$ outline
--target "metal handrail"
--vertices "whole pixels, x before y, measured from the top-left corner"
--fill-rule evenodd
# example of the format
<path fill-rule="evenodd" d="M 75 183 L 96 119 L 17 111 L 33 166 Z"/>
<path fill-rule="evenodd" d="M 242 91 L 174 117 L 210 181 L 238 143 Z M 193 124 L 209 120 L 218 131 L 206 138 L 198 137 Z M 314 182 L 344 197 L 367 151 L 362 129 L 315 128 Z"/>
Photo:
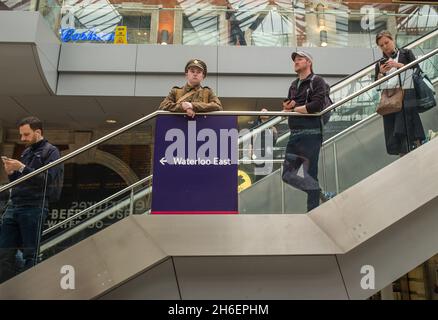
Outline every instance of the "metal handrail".
<path fill-rule="evenodd" d="M 263 115 L 268 116 L 288 116 L 311 117 L 318 117 L 342 105 L 360 95 L 371 89 L 409 69 L 421 62 L 438 53 L 438 49 L 435 49 L 430 52 L 390 74 L 379 79 L 367 86 L 333 104 L 321 112 L 313 114 L 303 114 L 294 112 L 274 111 L 263 112 L 259 111 L 217 111 L 208 113 L 208 116 L 238 115 L 253 116 Z M 78 149 L 63 157 L 40 168 L 0 188 L 0 193 L 13 187 L 18 184 L 39 174 L 76 156 L 118 135 L 159 115 L 185 115 L 185 113 L 173 113 L 166 111 L 156 111 L 129 124 L 85 146 Z"/>
<path fill-rule="evenodd" d="M 331 137 L 325 141 L 324 141 L 323 145 L 327 145 L 338 139 L 339 137 L 344 135 L 348 132 L 350 132 L 360 127 L 361 127 L 368 122 L 372 120 L 376 117 L 380 117 L 380 115 L 376 113 L 374 113 L 350 126 L 344 130 Z M 432 84 L 434 85 L 438 84 L 438 77 L 434 79 L 431 79 Z M 281 139 L 280 137 L 279 140 Z"/>
<path fill-rule="evenodd" d="M 118 193 L 105 199 L 98 203 L 69 218 L 71 220 L 90 211 L 104 203 L 109 201 L 116 197 L 120 194 L 133 189 L 138 185 L 151 179 L 152 179 L 152 175 L 122 190 Z M 345 135 L 346 132 L 349 132 L 363 126 L 363 125 L 376 117 L 378 113 L 375 113 L 351 126 L 347 129 L 337 134 L 324 142 L 323 145 L 327 145 L 338 139 L 339 136 Z M 246 159 L 239 159 L 239 163 L 247 164 L 254 163 L 258 163 L 262 164 L 267 163 L 283 163 L 283 160 L 275 159 L 258 160 Z M 52 227 L 55 228 L 68 222 L 67 220 L 66 220 Z M 63 239 L 54 239 L 55 243 L 49 247 L 63 241 Z M 433 85 L 434 84 L 438 83 L 438 78 L 432 80 Z M 49 227 L 43 234 L 43 235 L 52 231 Z M 111 213 L 116 209 L 111 208 L 107 214 Z M 75 228 L 79 228 L 78 233 L 83 227 L 76 226 Z M 87 220 L 85 228 L 89 224 Z"/>
<path fill-rule="evenodd" d="M 44 252 L 52 247 L 85 229 L 94 223 L 103 219 L 110 215 L 114 212 L 116 212 L 122 208 L 126 207 L 130 205 L 131 199 L 126 199 L 121 202 L 105 211 L 100 213 L 93 217 L 76 225 L 62 234 L 57 236 L 52 239 L 46 241 L 41 245 L 40 252 Z M 152 187 L 150 186 L 145 189 L 137 193 L 136 193 L 133 200 L 135 201 L 146 195 L 150 194 L 152 191 Z"/>
<path fill-rule="evenodd" d="M 46 250 L 63 241 L 69 237 L 79 232 L 93 223 L 104 218 L 123 207 L 125 207 L 130 203 L 131 199 L 127 199 L 113 207 L 82 223 L 74 227 L 67 232 L 43 244 L 41 248 L 41 252 Z M 122 190 L 115 194 L 86 209 L 79 213 L 69 218 L 46 230 L 43 234 L 46 234 L 76 218 L 86 213 L 111 200 L 121 194 L 125 193 L 130 190 L 132 190 L 139 185 L 152 179 L 152 175 L 151 175 Z M 246 160 L 240 159 L 238 163 L 283 163 L 283 160 L 272 159 L 260 160 Z M 347 131 L 351 131 L 367 122 L 375 117 L 377 115 L 373 114 L 345 130 L 342 133 L 343 135 Z M 147 189 L 135 195 L 135 200 L 150 193 L 153 187 L 148 187 Z M 335 139 L 342 134 L 340 133 L 324 142 L 324 146 L 335 140 Z M 438 83 L 438 78 L 431 81 L 434 84 Z"/>
<path fill-rule="evenodd" d="M 373 63 L 345 79 L 341 80 L 330 87 L 331 93 L 332 94 L 337 91 L 345 87 L 356 80 L 368 74 L 375 69 L 375 61 Z M 423 43 L 433 38 L 438 35 L 438 28 L 437 30 L 432 31 L 418 39 L 405 46 L 404 48 L 410 49 L 414 48 Z M 254 134 L 256 134 L 285 120 L 281 117 L 276 117 L 267 121 L 260 126 L 254 129 Z M 246 141 L 249 138 L 245 135 L 239 139 L 239 143 Z M 251 134 L 248 136 L 252 136 Z"/>
<path fill-rule="evenodd" d="M 320 14 L 316 10 L 312 8 L 310 9 L 300 8 L 292 4 L 292 8 L 288 8 L 276 6 L 272 8 L 266 7 L 262 9 L 244 9 L 240 8 L 236 9 L 229 9 L 221 6 L 215 7 L 194 8 L 190 11 L 197 12 L 228 12 L 249 13 L 268 13 L 273 10 L 288 14 L 296 13 L 298 12 L 304 14 Z M 350 9 L 343 11 L 335 8 L 333 9 L 324 9 L 324 15 L 342 15 L 347 13 L 352 16 L 363 16 L 367 13 L 363 13 L 359 10 L 355 9 Z M 411 17 L 413 13 L 402 13 L 385 10 L 381 10 L 380 14 L 385 16 L 406 17 Z M 166 8 L 164 7 L 150 7 L 149 10 L 166 11 L 182 11 L 185 9 L 181 7 Z M 127 11 L 138 10 L 138 7 L 125 7 L 121 4 L 111 4 L 116 8 L 122 8 Z M 437 7 L 434 3 L 429 5 L 433 7 Z M 435 14 L 430 14 L 431 17 L 438 16 Z M 392 4 L 395 5 L 401 6 L 401 4 Z M 144 7 L 140 7 L 140 9 L 144 9 Z M 417 7 L 422 5 L 420 3 Z"/>
<path fill-rule="evenodd" d="M 44 229 L 43 235 L 45 235 L 49 233 L 63 225 L 85 214 L 89 212 L 115 198 L 127 192 L 132 190 L 138 186 L 152 179 L 152 175 L 151 175 L 147 177 L 146 177 L 127 187 L 104 199 L 97 203 L 72 216 L 62 221 L 57 224 L 50 227 L 45 230 Z"/>
<path fill-rule="evenodd" d="M 361 125 L 365 122 L 366 122 L 372 117 L 376 116 L 376 113 L 374 113 L 369 116 L 365 118 L 346 129 L 347 130 L 351 130 Z M 346 131 L 344 130 L 325 141 L 324 144 L 330 143 L 332 141 L 340 135 L 344 133 Z M 425 56 L 423 56 L 419 62 L 420 58 L 403 67 L 403 68 L 408 69 L 409 69 L 411 64 L 417 64 L 422 61 L 423 61 Z M 277 139 L 277 143 L 280 142 L 285 139 L 289 136 L 289 132 L 286 133 Z M 382 78 L 372 83 L 378 85 L 386 80 L 383 79 L 385 78 Z M 402 72 L 403 72 L 401 67 L 398 71 L 391 74 L 392 75 L 396 75 Z M 436 50 L 431 51 L 432 55 L 436 54 L 438 49 L 434 49 Z M 435 84 L 438 80 L 436 79 L 432 81 Z M 383 80 L 377 84 L 375 83 L 379 81 Z M 366 89 L 367 87 L 363 88 Z"/>
<path fill-rule="evenodd" d="M 374 61 L 373 63 L 354 74 L 345 79 L 345 84 L 343 80 L 342 80 L 330 87 L 332 91 L 336 91 L 340 88 L 338 87 L 343 87 L 356 80 L 366 75 L 370 72 L 374 70 L 376 61 L 375 63 Z M 412 49 L 425 42 L 433 38 L 438 35 L 438 27 L 437 29 L 410 43 L 403 48 L 409 49 Z"/>
<path fill-rule="evenodd" d="M 409 63 L 398 69 L 394 72 L 375 81 L 371 84 L 353 93 L 337 102 L 334 103 L 323 111 L 317 114 L 320 116 L 335 109 L 343 104 L 368 91 L 373 88 L 378 86 L 384 82 L 394 77 L 411 68 L 434 55 L 438 53 L 438 48 L 437 48 L 417 59 Z"/>
<path fill-rule="evenodd" d="M 131 199 L 126 199 L 120 203 L 97 215 L 88 220 L 84 221 L 62 234 L 42 244 L 39 252 L 43 252 L 58 244 L 86 228 L 93 223 L 102 219 L 121 208 L 125 207 L 130 204 Z M 335 140 L 340 136 L 345 134 L 361 126 L 367 122 L 375 118 L 378 115 L 375 113 L 359 122 L 324 142 L 323 145 L 327 145 Z M 254 163 L 258 162 L 275 163 L 283 163 L 283 160 L 277 160 L 275 159 L 271 160 L 239 160 L 239 162 L 247 162 Z M 135 194 L 134 201 L 143 196 L 151 193 L 153 187 L 148 187 L 147 189 Z M 90 211 L 95 207 L 89 207 L 78 215 L 85 213 L 84 211 Z M 108 197 L 99 203 L 110 201 L 112 197 Z M 131 188 L 126 188 L 119 192 L 127 191 L 135 187 L 132 184 Z M 434 85 L 438 83 L 438 78 L 431 80 Z M 152 178 L 152 175 L 141 181 L 144 182 Z M 62 221 L 59 225 L 67 223 Z M 140 184 L 140 180 L 136 185 Z M 279 169 L 274 172 L 277 172 L 281 169 Z"/>
<path fill-rule="evenodd" d="M 329 107 L 322 111 L 318 113 L 312 114 L 305 114 L 304 116 L 320 116 L 337 108 L 347 102 L 388 80 L 411 68 L 416 65 L 434 55 L 438 53 L 438 49 L 435 49 L 430 52 L 415 60 L 392 73 L 379 79 L 342 99 L 334 103 Z M 267 121 L 262 125 L 253 130 L 246 135 L 239 139 L 239 142 L 243 142 L 247 140 L 251 136 L 260 132 L 261 131 L 274 125 L 275 123 L 270 121 Z M 263 112 L 263 115 L 281 115 L 282 117 L 286 116 L 286 112 L 271 112 Z M 287 115 L 304 115 L 293 112 L 287 112 Z M 276 123 L 281 122 L 283 120 L 280 118 Z"/>
<path fill-rule="evenodd" d="M 349 127 L 330 138 L 323 142 L 322 145 L 324 147 L 330 144 L 334 143 L 342 137 L 351 132 L 362 127 L 369 122 L 372 121 L 377 118 L 381 116 L 375 112 L 367 117 L 358 122 L 353 125 L 349 126 Z M 437 85 L 438 83 L 438 77 L 434 79 L 430 79 L 433 85 Z M 289 132 L 281 137 L 277 140 L 277 144 L 280 140 L 284 140 L 281 138 L 288 136 Z M 278 169 L 274 171 L 270 174 L 273 174 L 282 169 Z M 264 162 L 271 163 L 269 162 L 271 161 L 267 160 Z M 278 163 L 278 161 L 276 161 L 272 163 Z"/>

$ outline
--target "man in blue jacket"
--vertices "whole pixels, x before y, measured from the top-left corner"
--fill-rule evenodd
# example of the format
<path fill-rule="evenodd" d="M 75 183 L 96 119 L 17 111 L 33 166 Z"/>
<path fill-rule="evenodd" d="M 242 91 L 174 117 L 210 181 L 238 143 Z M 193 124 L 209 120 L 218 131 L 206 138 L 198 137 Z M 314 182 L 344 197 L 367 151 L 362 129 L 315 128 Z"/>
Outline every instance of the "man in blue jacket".
<path fill-rule="evenodd" d="M 322 195 L 318 180 L 318 165 L 319 155 L 322 143 L 322 125 L 320 117 L 289 117 L 288 122 L 291 133 L 286 150 L 285 163 L 285 167 L 283 171 L 283 181 L 307 193 L 307 210 L 310 211 L 319 205 L 320 197 Z M 305 114 L 317 113 L 323 110 L 325 98 L 329 89 L 325 81 L 322 77 L 318 76 L 313 73 L 313 59 L 311 55 L 304 51 L 292 52 L 291 56 L 295 71 L 299 77 L 290 85 L 287 99 L 283 103 L 283 110 L 287 112 L 295 112 Z"/>
<path fill-rule="evenodd" d="M 2 229 L 0 235 L 0 283 L 7 280 L 15 275 L 15 257 L 18 249 L 22 250 L 25 263 L 24 269 L 29 268 L 36 264 L 40 237 L 43 224 L 47 215 L 49 198 L 54 190 L 53 186 L 63 171 L 62 165 L 53 167 L 47 171 L 26 180 L 12 188 L 8 205 L 3 217 Z M 43 137 L 43 128 L 41 120 L 35 117 L 29 117 L 20 121 L 18 125 L 21 142 L 26 143 L 26 148 L 22 154 L 20 161 L 2 156 L 3 166 L 11 182 L 16 180 L 60 158 L 60 151 Z"/>

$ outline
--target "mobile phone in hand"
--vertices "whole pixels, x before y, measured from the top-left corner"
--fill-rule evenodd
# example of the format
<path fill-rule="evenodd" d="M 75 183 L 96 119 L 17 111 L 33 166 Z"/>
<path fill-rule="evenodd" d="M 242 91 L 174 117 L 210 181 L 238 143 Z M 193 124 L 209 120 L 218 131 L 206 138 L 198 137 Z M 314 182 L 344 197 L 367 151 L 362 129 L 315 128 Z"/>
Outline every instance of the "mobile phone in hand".
<path fill-rule="evenodd" d="M 381 66 L 382 65 L 383 65 L 387 63 L 389 59 L 390 58 L 382 58 L 382 60 L 381 58 L 379 62 Z"/>

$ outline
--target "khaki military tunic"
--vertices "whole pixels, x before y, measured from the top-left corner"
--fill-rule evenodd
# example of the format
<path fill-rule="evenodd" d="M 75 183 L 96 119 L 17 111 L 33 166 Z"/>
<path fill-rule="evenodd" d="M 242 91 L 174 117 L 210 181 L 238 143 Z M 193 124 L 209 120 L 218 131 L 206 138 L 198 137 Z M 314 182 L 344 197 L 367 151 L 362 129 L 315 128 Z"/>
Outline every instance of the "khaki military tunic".
<path fill-rule="evenodd" d="M 165 110 L 173 112 L 185 112 L 182 106 L 182 102 L 190 102 L 193 106 L 193 110 L 195 113 L 199 112 L 222 111 L 222 106 L 220 101 L 218 98 L 209 87 L 205 87 L 199 86 L 193 87 L 187 84 L 181 88 L 179 87 L 173 87 L 170 92 L 168 96 L 162 101 L 160 105 L 159 110 Z M 194 89 L 195 93 L 188 97 L 177 103 L 179 99 Z"/>

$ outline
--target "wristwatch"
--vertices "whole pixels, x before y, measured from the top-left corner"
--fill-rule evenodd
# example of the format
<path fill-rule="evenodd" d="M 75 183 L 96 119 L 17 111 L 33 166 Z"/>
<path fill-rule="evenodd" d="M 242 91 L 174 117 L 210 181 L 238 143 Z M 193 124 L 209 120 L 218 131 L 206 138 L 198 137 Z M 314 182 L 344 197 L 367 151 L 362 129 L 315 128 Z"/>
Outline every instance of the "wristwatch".
<path fill-rule="evenodd" d="M 21 166 L 18 170 L 18 172 L 23 173 L 25 166 L 24 164 L 23 166 Z"/>

